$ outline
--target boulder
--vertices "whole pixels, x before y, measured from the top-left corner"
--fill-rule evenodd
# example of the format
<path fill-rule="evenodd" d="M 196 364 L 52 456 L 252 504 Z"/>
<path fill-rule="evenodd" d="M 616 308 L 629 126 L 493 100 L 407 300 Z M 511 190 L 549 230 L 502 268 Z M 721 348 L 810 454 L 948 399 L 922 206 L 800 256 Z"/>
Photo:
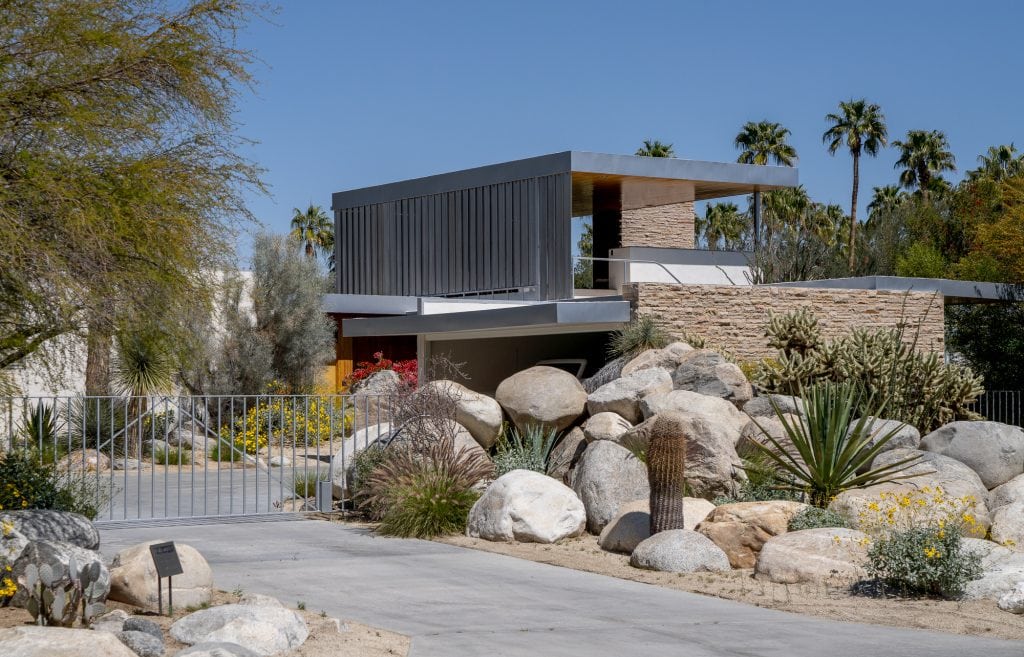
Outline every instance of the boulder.
<path fill-rule="evenodd" d="M 617 516 L 602 530 L 598 542 L 602 549 L 613 552 L 631 554 L 639 543 L 650 537 L 650 524 L 649 499 L 642 499 L 625 504 L 620 508 Z M 684 529 L 692 530 L 716 507 L 710 502 L 700 498 L 685 497 L 683 505 L 684 509 Z"/>
<path fill-rule="evenodd" d="M 953 458 L 971 467 L 979 476 L 987 489 L 992 489 L 1024 473 L 1024 431 L 1019 427 L 988 421 L 957 421 L 943 426 L 922 438 L 921 449 Z"/>
<path fill-rule="evenodd" d="M 1024 614 L 1024 579 L 1016 584 L 1016 586 L 1013 590 L 1008 592 L 999 599 L 998 606 L 1001 610 L 1016 614 Z"/>
<path fill-rule="evenodd" d="M 674 387 L 678 390 L 686 390 L 706 395 L 718 397 L 729 401 L 739 408 L 752 399 L 753 395 L 752 386 L 738 366 L 725 360 L 723 356 L 713 351 L 704 349 L 696 352 L 679 365 L 673 375 Z"/>
<path fill-rule="evenodd" d="M 587 441 L 605 440 L 618 441 L 633 425 L 621 416 L 613 412 L 602 412 L 593 415 L 587 419 L 582 428 Z"/>
<path fill-rule="evenodd" d="M 165 651 L 165 647 L 162 636 L 156 637 L 149 633 L 138 631 L 130 631 L 126 630 L 116 634 L 119 640 L 133 651 L 139 657 L 162 657 Z"/>
<path fill-rule="evenodd" d="M 804 583 L 819 583 L 840 584 L 851 583 L 867 576 L 863 564 L 867 558 L 867 535 L 857 530 L 841 528 L 819 528 L 784 533 L 769 539 L 762 547 L 758 555 L 755 567 L 755 577 L 777 583 L 791 584 Z"/>
<path fill-rule="evenodd" d="M 510 541 L 544 543 L 554 543 L 565 538 L 579 536 L 586 526 L 586 514 L 583 504 L 573 490 L 547 475 L 527 470 L 514 470 L 503 475 L 493 482 L 473 506 L 468 516 L 467 535 L 493 541 Z"/>
<path fill-rule="evenodd" d="M 94 449 L 80 449 L 70 452 L 55 463 L 55 469 L 64 472 L 94 472 L 111 470 L 111 461 L 109 456 Z"/>
<path fill-rule="evenodd" d="M 624 365 L 627 361 L 625 357 L 620 356 L 610 361 L 603 366 L 592 376 L 581 381 L 581 383 L 588 394 L 605 384 L 620 377 Z"/>
<path fill-rule="evenodd" d="M 179 619 L 170 628 L 170 635 L 181 643 L 192 645 L 210 642 L 226 642 L 238 644 L 260 655 L 266 656 L 293 649 L 303 644 L 308 636 L 308 629 L 305 622 L 299 614 L 280 605 L 260 604 L 229 604 L 201 610 Z"/>
<path fill-rule="evenodd" d="M 918 449 L 921 441 L 921 435 L 916 427 L 896 420 L 877 418 L 868 416 L 866 428 L 871 437 L 867 445 L 872 447 L 883 437 L 891 432 L 895 432 L 888 442 L 883 446 L 882 452 L 894 449 Z M 850 426 L 847 435 L 851 436 L 856 427 L 856 420 Z"/>
<path fill-rule="evenodd" d="M 998 508 L 993 514 L 990 532 L 991 540 L 1004 546 L 1024 551 L 1024 502 L 1016 502 Z"/>
<path fill-rule="evenodd" d="M 204 642 L 192 646 L 176 653 L 175 657 L 260 657 L 259 653 L 257 653 L 235 643 L 223 642 Z"/>
<path fill-rule="evenodd" d="M 350 400 L 354 407 L 353 420 L 353 427 L 357 429 L 390 421 L 392 417 L 393 396 L 402 384 L 400 375 L 392 370 L 380 370 L 353 385 L 349 390 Z"/>
<path fill-rule="evenodd" d="M 631 423 L 635 423 L 643 419 L 639 406 L 640 400 L 648 395 L 670 392 L 673 388 L 672 379 L 668 372 L 660 368 L 641 369 L 633 374 L 617 379 L 602 386 L 589 395 L 587 399 L 587 410 L 592 415 L 607 412 L 615 413 Z"/>
<path fill-rule="evenodd" d="M 715 508 L 695 530 L 706 536 L 725 552 L 733 568 L 753 568 L 764 544 L 773 537 L 786 533 L 789 521 L 798 513 L 809 506 L 799 502 L 779 500 L 775 501 L 745 502 L 721 505 Z"/>
<path fill-rule="evenodd" d="M 1024 502 L 1024 475 L 1020 475 L 1001 485 L 991 490 L 988 494 L 988 507 L 990 511 L 994 511 L 1002 506 L 1016 502 Z"/>
<path fill-rule="evenodd" d="M 752 448 L 752 443 L 758 443 L 770 447 L 774 452 L 779 450 L 766 438 L 769 436 L 785 448 L 790 454 L 797 455 L 796 451 L 792 449 L 792 442 L 782 420 L 776 416 L 770 417 L 758 417 L 750 420 L 743 428 L 740 433 L 740 437 L 737 443 L 737 450 L 742 451 Z M 785 414 L 785 420 L 793 427 L 802 421 L 799 415 Z"/>
<path fill-rule="evenodd" d="M 711 499 L 734 492 L 736 484 L 746 479 L 741 462 L 735 450 L 736 436 L 727 423 L 718 422 L 707 416 L 683 412 L 669 413 L 676 416 L 687 438 L 685 477 L 689 495 Z M 653 416 L 622 436 L 620 443 L 629 445 L 631 449 L 646 451 L 646 445 L 649 440 L 649 430 L 657 416 Z"/>
<path fill-rule="evenodd" d="M 28 544 L 29 540 L 11 524 L 7 525 L 0 524 L 0 562 L 13 563 L 22 553 L 24 549 Z"/>
<path fill-rule="evenodd" d="M 482 448 L 489 449 L 494 446 L 501 432 L 503 417 L 501 406 L 493 399 L 480 393 L 475 392 L 456 382 L 445 380 L 439 380 L 425 384 L 431 387 L 447 389 L 447 394 L 451 396 L 455 402 L 456 410 L 456 421 L 465 427 Z"/>
<path fill-rule="evenodd" d="M 646 466 L 624 447 L 610 441 L 596 441 L 588 445 L 572 474 L 571 486 L 585 506 L 588 531 L 597 535 L 616 516 L 620 507 L 627 502 L 649 497 L 650 492 Z"/>
<path fill-rule="evenodd" d="M 584 411 L 588 394 L 576 378 L 564 370 L 547 366 L 535 366 L 514 374 L 500 383 L 496 392 L 496 400 L 509 415 L 516 427 L 522 430 L 531 425 L 540 425 L 560 431 L 572 424 Z"/>
<path fill-rule="evenodd" d="M 742 406 L 743 413 L 751 417 L 778 417 L 772 402 L 785 414 L 805 415 L 805 408 L 802 399 L 793 396 L 774 394 L 756 396 Z"/>
<path fill-rule="evenodd" d="M 280 455 L 276 455 L 269 458 L 267 463 L 272 467 L 288 467 L 292 465 L 292 461 L 289 457 Z"/>
<path fill-rule="evenodd" d="M 130 631 L 146 633 L 163 641 L 163 632 L 159 625 L 148 619 L 138 616 L 130 616 L 123 621 L 122 630 L 126 632 Z"/>
<path fill-rule="evenodd" d="M 733 444 L 737 443 L 740 432 L 749 421 L 748 417 L 736 408 L 732 403 L 717 397 L 705 395 L 690 391 L 676 390 L 668 393 L 650 395 L 641 401 L 640 408 L 644 419 L 648 419 L 657 414 L 669 411 L 678 411 L 705 417 L 709 421 L 721 425 L 733 435 Z"/>
<path fill-rule="evenodd" d="M 631 360 L 622 367 L 620 376 L 627 376 L 642 370 L 654 368 L 662 369 L 670 375 L 674 373 L 679 366 L 695 353 L 695 349 L 685 342 L 674 342 L 661 349 L 650 349 L 643 352 Z"/>
<path fill-rule="evenodd" d="M 0 511 L 0 522 L 5 521 L 12 523 L 15 529 L 29 540 L 43 540 L 61 543 L 70 543 L 89 550 L 99 549 L 100 539 L 99 532 L 88 518 L 79 514 L 63 511 L 35 509 Z"/>
<path fill-rule="evenodd" d="M 102 631 L 116 633 L 122 631 L 125 622 L 130 617 L 128 613 L 120 609 L 116 609 L 105 613 L 98 617 L 94 618 L 89 627 L 95 631 Z"/>
<path fill-rule="evenodd" d="M 692 530 L 676 529 L 660 532 L 648 538 L 637 545 L 630 558 L 630 564 L 634 567 L 665 572 L 722 572 L 730 570 L 728 558 L 722 550 L 706 537 Z"/>
<path fill-rule="evenodd" d="M 987 490 L 976 473 L 970 468 L 957 460 L 934 453 L 905 449 L 894 449 L 877 455 L 871 467 L 878 467 L 916 456 L 920 460 L 899 475 L 914 475 L 904 480 L 841 492 L 829 505 L 829 509 L 844 517 L 852 527 L 859 527 L 861 514 L 870 502 L 879 502 L 881 492 L 911 492 L 923 489 L 941 487 L 947 496 L 955 498 L 970 497 L 975 500 L 975 515 L 979 532 L 984 532 L 991 524 L 991 519 L 986 503 Z"/>
<path fill-rule="evenodd" d="M 551 451 L 548 460 L 547 475 L 567 484 L 570 471 L 575 467 L 586 448 L 587 443 L 584 436 L 584 431 L 577 426 L 568 433 L 562 436 Z"/>
<path fill-rule="evenodd" d="M 154 612 L 158 605 L 156 572 L 149 546 L 163 540 L 155 540 L 135 545 L 119 552 L 111 562 L 111 582 L 110 599 Z M 196 549 L 187 544 L 175 543 L 184 573 L 173 577 L 173 599 L 177 607 L 198 606 L 209 603 L 212 599 L 213 587 L 212 571 L 206 561 Z M 167 593 L 165 582 L 163 586 L 165 598 Z"/>
<path fill-rule="evenodd" d="M 5 657 L 136 657 L 136 655 L 113 634 L 108 632 L 98 632 L 87 629 L 77 629 L 47 626 L 19 625 L 19 626 L 0 629 L 0 653 Z"/>
<path fill-rule="evenodd" d="M 1018 583 L 1024 580 L 1024 552 L 1012 550 L 987 540 L 971 538 L 964 538 L 963 548 L 980 555 L 983 574 L 981 578 L 967 583 L 964 594 L 966 599 L 985 599 L 998 600 L 1015 589 Z"/>
<path fill-rule="evenodd" d="M 82 548 L 72 544 L 47 541 L 29 541 L 17 560 L 13 562 L 11 575 L 15 581 L 25 573 L 29 564 L 40 566 L 45 564 L 50 566 L 56 579 L 70 579 L 69 564 L 73 557 L 78 568 L 97 562 L 100 567 L 100 585 L 109 592 L 111 577 L 99 552 Z M 11 600 L 10 604 L 15 607 L 25 607 L 28 598 L 26 589 L 20 587 Z M 107 599 L 106 591 L 101 599 Z"/>
<path fill-rule="evenodd" d="M 332 457 L 333 466 L 332 475 L 332 496 L 336 499 L 343 499 L 346 495 L 346 489 L 351 479 L 355 456 L 362 450 L 380 440 L 386 439 L 391 435 L 392 427 L 390 423 L 385 422 L 379 424 L 371 425 L 355 431 L 352 436 L 345 438 L 342 442 L 342 446 Z"/>

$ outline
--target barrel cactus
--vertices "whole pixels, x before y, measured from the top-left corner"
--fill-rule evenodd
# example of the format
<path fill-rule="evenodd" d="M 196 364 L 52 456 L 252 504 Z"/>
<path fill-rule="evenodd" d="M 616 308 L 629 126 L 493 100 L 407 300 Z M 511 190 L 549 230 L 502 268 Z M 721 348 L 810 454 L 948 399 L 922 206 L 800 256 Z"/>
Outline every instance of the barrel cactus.
<path fill-rule="evenodd" d="M 684 528 L 684 495 L 685 483 L 684 479 L 687 438 L 684 433 L 681 421 L 671 413 L 655 416 L 650 427 L 646 458 L 650 488 L 650 531 L 652 535 L 662 531 Z"/>

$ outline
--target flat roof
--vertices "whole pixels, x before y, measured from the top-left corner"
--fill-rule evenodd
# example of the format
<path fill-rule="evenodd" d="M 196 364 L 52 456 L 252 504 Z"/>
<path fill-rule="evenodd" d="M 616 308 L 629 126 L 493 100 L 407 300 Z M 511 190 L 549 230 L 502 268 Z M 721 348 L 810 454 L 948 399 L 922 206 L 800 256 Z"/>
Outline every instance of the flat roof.
<path fill-rule="evenodd" d="M 903 292 L 937 292 L 942 294 L 946 303 L 986 303 L 1015 300 L 1013 293 L 1015 286 L 999 283 L 945 279 L 889 276 L 864 276 L 859 277 L 828 279 L 770 284 L 774 286 L 818 288 L 881 290 Z"/>
<path fill-rule="evenodd" d="M 521 335 L 614 330 L 630 320 L 630 302 L 620 299 L 599 298 L 574 301 L 556 301 L 493 309 L 432 314 L 410 314 L 401 316 L 346 319 L 342 321 L 342 332 L 347 337 L 360 337 L 386 335 L 425 335 L 429 338 L 459 339 Z"/>
<path fill-rule="evenodd" d="M 332 209 L 336 210 L 548 175 L 572 174 L 574 202 L 586 203 L 596 188 L 617 192 L 624 208 L 666 204 L 686 200 L 703 200 L 796 186 L 798 182 L 798 170 L 791 167 L 770 166 L 571 151 L 562 152 L 334 193 L 332 197 Z M 574 204 L 574 215 L 587 208 Z"/>

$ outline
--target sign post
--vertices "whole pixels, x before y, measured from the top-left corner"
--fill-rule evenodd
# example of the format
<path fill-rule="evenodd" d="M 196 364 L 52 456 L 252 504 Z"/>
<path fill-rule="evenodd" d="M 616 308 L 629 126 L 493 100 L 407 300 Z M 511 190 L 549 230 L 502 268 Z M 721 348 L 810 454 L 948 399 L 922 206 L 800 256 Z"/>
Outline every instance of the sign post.
<path fill-rule="evenodd" d="M 162 616 L 162 577 L 168 577 L 168 592 L 169 614 L 173 614 L 172 576 L 184 573 L 173 541 L 150 545 L 150 552 L 156 568 L 158 581 L 158 613 Z"/>

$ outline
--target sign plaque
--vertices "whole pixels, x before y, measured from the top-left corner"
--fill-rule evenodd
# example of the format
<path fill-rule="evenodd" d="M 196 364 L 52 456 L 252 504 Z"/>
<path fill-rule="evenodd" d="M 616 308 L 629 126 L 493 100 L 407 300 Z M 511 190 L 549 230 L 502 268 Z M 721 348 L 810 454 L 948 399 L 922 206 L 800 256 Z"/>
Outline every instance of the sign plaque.
<path fill-rule="evenodd" d="M 168 593 L 169 613 L 173 613 L 173 604 L 172 581 L 173 576 L 183 574 L 183 569 L 173 541 L 150 545 L 151 555 L 157 572 L 158 586 L 158 613 L 162 615 L 162 577 L 168 577 Z"/>

